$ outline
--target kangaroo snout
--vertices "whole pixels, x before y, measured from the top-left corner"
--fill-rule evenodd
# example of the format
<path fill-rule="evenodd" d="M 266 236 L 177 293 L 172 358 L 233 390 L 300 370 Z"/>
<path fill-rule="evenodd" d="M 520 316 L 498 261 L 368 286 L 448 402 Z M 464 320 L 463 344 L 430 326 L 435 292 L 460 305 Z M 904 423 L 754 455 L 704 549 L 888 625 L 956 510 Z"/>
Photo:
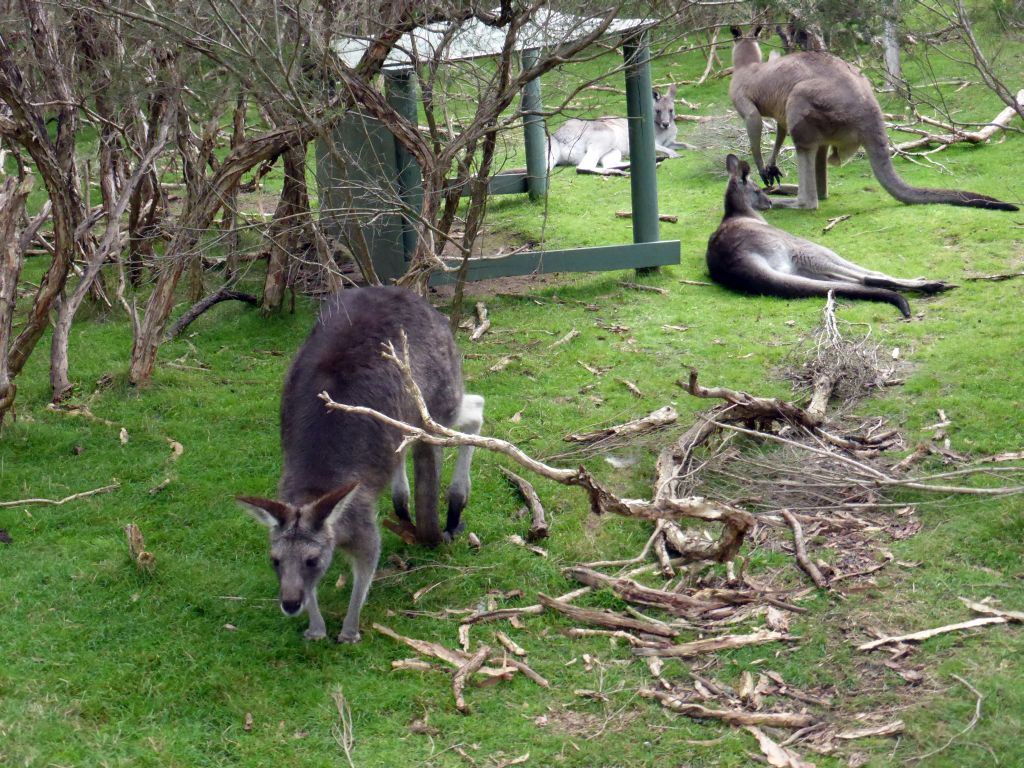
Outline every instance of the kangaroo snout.
<path fill-rule="evenodd" d="M 289 616 L 295 616 L 299 614 L 303 607 L 303 600 L 282 599 L 280 601 L 280 606 L 283 613 Z"/>

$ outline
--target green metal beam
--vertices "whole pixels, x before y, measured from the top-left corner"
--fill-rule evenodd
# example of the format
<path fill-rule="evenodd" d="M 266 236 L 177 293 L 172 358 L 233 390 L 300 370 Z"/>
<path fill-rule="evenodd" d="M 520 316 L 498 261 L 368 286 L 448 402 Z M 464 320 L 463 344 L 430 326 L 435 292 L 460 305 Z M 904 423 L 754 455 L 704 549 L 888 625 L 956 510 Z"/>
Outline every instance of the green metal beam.
<path fill-rule="evenodd" d="M 534 78 L 524 86 L 521 99 L 521 109 L 524 116 L 524 128 L 527 165 L 527 189 L 531 200 L 536 201 L 544 198 L 547 192 L 548 181 L 547 168 L 547 140 L 544 119 L 542 113 L 541 87 L 539 78 Z M 540 55 L 539 49 L 527 49 L 522 52 L 522 68 L 527 71 L 538 63 Z"/>
<path fill-rule="evenodd" d="M 510 276 L 540 273 L 605 271 L 649 268 L 680 263 L 680 241 L 673 240 L 644 243 L 569 249 L 564 250 L 516 253 L 506 257 L 478 259 L 471 262 L 466 280 L 471 281 Z M 438 273 L 431 279 L 433 284 L 450 283 L 456 281 L 454 273 Z"/>
<path fill-rule="evenodd" d="M 392 107 L 401 115 L 415 125 L 418 123 L 418 106 L 416 90 L 415 73 L 412 68 L 384 69 L 387 98 Z M 398 140 L 394 138 L 399 194 L 403 204 L 408 210 L 417 214 L 422 209 L 422 181 L 421 170 L 413 157 Z M 403 248 L 405 261 L 410 260 L 416 248 L 417 235 L 410 216 L 406 214 L 403 218 Z"/>
<path fill-rule="evenodd" d="M 650 61 L 647 32 L 643 31 L 624 39 L 625 76 L 631 169 L 630 174 L 632 205 L 632 223 L 635 243 L 658 241 L 660 236 L 655 154 L 655 138 Z"/>

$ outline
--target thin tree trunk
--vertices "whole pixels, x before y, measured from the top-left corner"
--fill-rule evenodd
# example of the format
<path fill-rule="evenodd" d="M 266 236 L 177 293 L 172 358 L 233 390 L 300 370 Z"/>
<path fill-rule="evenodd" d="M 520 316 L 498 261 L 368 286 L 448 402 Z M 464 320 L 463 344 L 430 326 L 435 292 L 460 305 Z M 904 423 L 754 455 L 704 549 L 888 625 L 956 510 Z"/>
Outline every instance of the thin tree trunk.
<path fill-rule="evenodd" d="M 299 235 L 304 229 L 304 218 L 308 218 L 310 214 L 308 194 L 305 175 L 306 146 L 288 148 L 283 154 L 284 181 L 281 195 L 268 234 L 270 252 L 261 309 L 265 315 L 280 309 Z"/>
<path fill-rule="evenodd" d="M 883 32 L 882 36 L 884 65 L 886 72 L 886 80 L 889 88 L 900 93 L 906 93 L 906 87 L 903 81 L 901 66 L 899 39 L 899 23 L 900 19 L 899 0 L 888 0 L 883 13 Z"/>
<path fill-rule="evenodd" d="M 17 391 L 8 367 L 8 350 L 17 298 L 17 284 L 24 258 L 24 250 L 20 248 L 20 238 L 16 237 L 16 227 L 23 214 L 26 199 L 32 187 L 32 177 L 28 176 L 19 182 L 18 178 L 10 177 L 0 187 L 0 424 L 13 403 Z"/>

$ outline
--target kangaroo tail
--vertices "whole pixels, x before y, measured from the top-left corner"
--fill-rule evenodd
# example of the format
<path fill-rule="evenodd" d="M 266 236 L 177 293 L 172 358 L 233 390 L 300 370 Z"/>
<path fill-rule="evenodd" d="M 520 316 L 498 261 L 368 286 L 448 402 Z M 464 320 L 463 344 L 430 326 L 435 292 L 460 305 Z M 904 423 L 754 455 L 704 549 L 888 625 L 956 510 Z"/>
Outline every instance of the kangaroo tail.
<path fill-rule="evenodd" d="M 897 175 L 889 153 L 889 143 L 882 119 L 879 114 L 877 125 L 868 131 L 863 143 L 875 176 L 888 193 L 905 204 L 944 204 L 993 210 L 1018 211 L 1018 206 L 978 193 L 955 190 L 911 187 Z"/>
<path fill-rule="evenodd" d="M 892 290 L 849 283 L 809 278 L 797 275 L 777 272 L 764 265 L 754 266 L 750 263 L 742 271 L 724 270 L 715 267 L 713 259 L 709 259 L 709 270 L 713 279 L 726 287 L 743 292 L 789 298 L 825 297 L 832 290 L 836 296 L 849 299 L 860 299 L 888 303 L 896 306 L 904 317 L 909 318 L 911 314 L 909 303 L 902 295 Z"/>

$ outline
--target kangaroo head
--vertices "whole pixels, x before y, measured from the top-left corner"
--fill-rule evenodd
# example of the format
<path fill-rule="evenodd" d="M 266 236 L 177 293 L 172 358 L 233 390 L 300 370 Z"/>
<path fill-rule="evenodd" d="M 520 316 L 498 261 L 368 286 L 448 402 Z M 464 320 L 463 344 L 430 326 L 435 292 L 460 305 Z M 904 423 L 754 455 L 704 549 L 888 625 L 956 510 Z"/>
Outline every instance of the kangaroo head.
<path fill-rule="evenodd" d="M 751 177 L 749 164 L 745 161 L 741 161 L 736 155 L 729 154 L 726 159 L 726 166 L 730 176 L 726 193 L 726 209 L 739 213 L 749 211 L 761 211 L 770 209 L 772 204 L 770 199 Z"/>
<path fill-rule="evenodd" d="M 740 27 L 732 26 L 730 29 L 733 36 L 733 50 L 732 55 L 734 70 L 753 64 L 761 63 L 762 59 L 762 53 L 758 41 L 758 36 L 762 29 L 762 25 L 756 25 L 750 35 L 744 35 Z"/>
<path fill-rule="evenodd" d="M 658 90 L 653 90 L 654 110 L 654 120 L 656 128 L 663 131 L 669 128 L 674 124 L 675 116 L 675 98 L 677 91 L 677 84 L 672 84 L 663 96 Z"/>
<path fill-rule="evenodd" d="M 335 545 L 334 525 L 354 497 L 355 482 L 340 487 L 306 504 L 296 505 L 274 500 L 254 497 L 238 497 L 237 502 L 259 522 L 268 527 L 270 535 L 270 559 L 279 581 L 279 600 L 281 609 L 286 615 L 293 616 L 300 614 L 307 604 L 310 595 L 314 595 L 318 582 L 331 564 Z"/>

